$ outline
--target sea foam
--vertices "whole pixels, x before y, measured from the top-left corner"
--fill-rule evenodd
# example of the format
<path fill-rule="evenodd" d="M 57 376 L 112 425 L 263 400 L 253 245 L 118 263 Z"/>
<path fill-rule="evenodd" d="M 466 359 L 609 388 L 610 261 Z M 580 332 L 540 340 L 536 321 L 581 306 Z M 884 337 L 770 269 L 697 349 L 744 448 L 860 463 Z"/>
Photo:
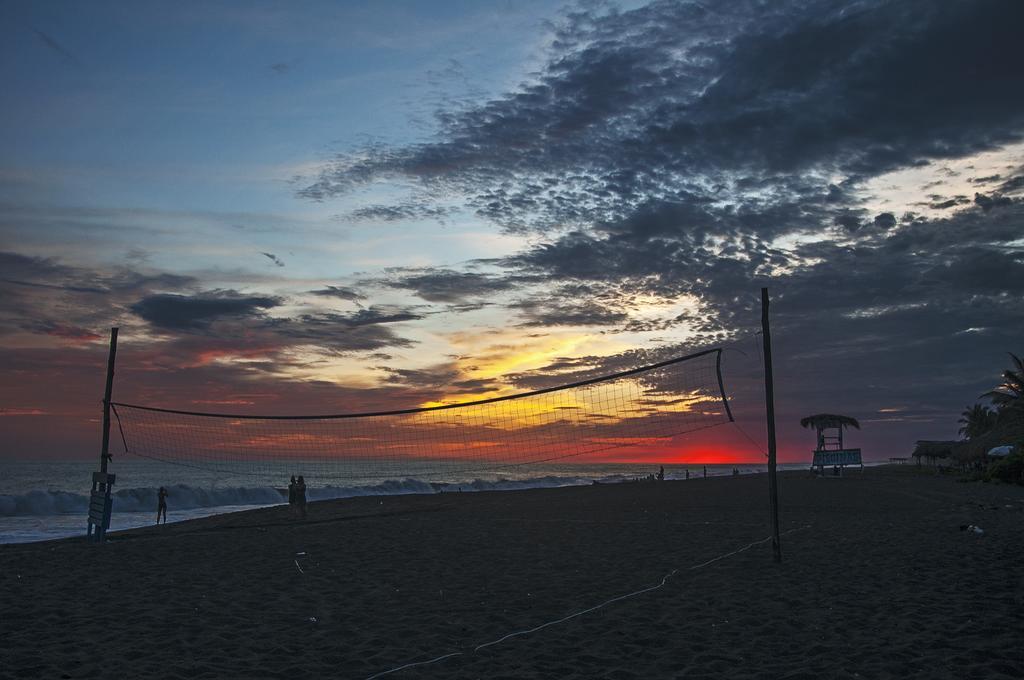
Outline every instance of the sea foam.
<path fill-rule="evenodd" d="M 591 478 L 554 476 L 526 479 L 471 480 L 445 483 L 429 482 L 417 479 L 387 480 L 380 483 L 361 486 L 312 486 L 307 488 L 307 499 L 313 501 L 365 496 L 415 494 L 463 491 L 467 492 L 558 487 L 591 483 Z M 270 487 L 196 487 L 183 484 L 167 485 L 169 508 L 183 510 L 224 506 L 256 506 L 286 503 L 287 490 Z M 86 513 L 89 501 L 88 494 L 57 490 L 33 490 L 23 494 L 11 495 L 0 495 L 0 517 L 43 516 Z M 152 512 L 157 506 L 158 487 L 118 489 L 113 494 L 113 512 Z M 607 478 L 601 481 L 621 481 L 616 478 Z"/>

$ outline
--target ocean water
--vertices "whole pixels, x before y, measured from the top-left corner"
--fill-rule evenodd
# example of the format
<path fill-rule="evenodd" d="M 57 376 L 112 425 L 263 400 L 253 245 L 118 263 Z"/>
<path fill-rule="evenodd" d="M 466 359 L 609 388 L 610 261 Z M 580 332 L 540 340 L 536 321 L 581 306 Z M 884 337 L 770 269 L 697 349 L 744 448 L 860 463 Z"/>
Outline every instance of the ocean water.
<path fill-rule="evenodd" d="M 281 463 L 279 471 L 263 463 L 261 474 L 203 470 L 145 460 L 120 459 L 112 462 L 109 472 L 117 474 L 110 532 L 154 523 L 159 486 L 168 488 L 168 523 L 285 503 L 289 476 L 303 470 L 302 462 Z M 329 479 L 306 478 L 309 501 L 372 495 L 429 494 L 445 491 L 513 491 L 518 489 L 625 482 L 657 472 L 657 466 L 638 464 L 538 464 L 480 473 L 455 473 L 448 477 L 439 477 L 429 463 L 411 464 L 406 477 L 370 478 L 360 474 L 357 482 L 346 482 L 344 465 L 339 462 L 337 473 Z M 92 472 L 97 469 L 96 462 L 0 462 L 0 543 L 28 542 L 84 535 Z M 706 465 L 708 476 L 731 475 L 735 466 L 742 475 L 767 471 L 766 464 Z M 685 479 L 688 469 L 693 480 L 702 476 L 704 465 L 665 465 L 666 479 Z M 779 469 L 807 469 L 805 463 L 779 465 Z"/>

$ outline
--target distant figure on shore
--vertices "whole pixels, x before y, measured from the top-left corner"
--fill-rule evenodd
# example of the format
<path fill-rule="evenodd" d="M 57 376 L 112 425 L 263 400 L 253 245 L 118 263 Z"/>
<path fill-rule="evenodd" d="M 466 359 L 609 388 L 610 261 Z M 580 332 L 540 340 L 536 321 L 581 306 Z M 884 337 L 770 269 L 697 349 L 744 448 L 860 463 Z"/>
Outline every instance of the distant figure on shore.
<path fill-rule="evenodd" d="M 166 502 L 167 492 L 165 487 L 161 486 L 158 491 L 158 510 L 156 522 L 159 525 L 161 516 L 163 517 L 164 524 L 166 524 L 166 518 L 167 506 Z"/>
<path fill-rule="evenodd" d="M 687 468 L 685 471 L 685 479 L 688 480 L 690 479 L 690 470 Z"/>
<path fill-rule="evenodd" d="M 706 478 L 707 478 L 707 467 L 705 466 L 703 466 L 703 477 Z"/>
<path fill-rule="evenodd" d="M 288 487 L 288 495 L 289 515 L 295 516 L 296 508 L 296 479 L 294 475 L 292 475 Z"/>
<path fill-rule="evenodd" d="M 303 475 L 299 475 L 295 489 L 296 501 L 300 518 L 301 519 L 306 519 L 306 506 L 307 502 L 306 493 L 306 486 Z"/>
<path fill-rule="evenodd" d="M 660 466 L 659 472 L 658 472 L 657 476 L 657 480 L 660 481 L 664 481 L 665 475 L 664 466 Z"/>
<path fill-rule="evenodd" d="M 738 476 L 740 473 L 738 469 L 739 468 L 734 467 L 732 471 L 733 476 Z"/>

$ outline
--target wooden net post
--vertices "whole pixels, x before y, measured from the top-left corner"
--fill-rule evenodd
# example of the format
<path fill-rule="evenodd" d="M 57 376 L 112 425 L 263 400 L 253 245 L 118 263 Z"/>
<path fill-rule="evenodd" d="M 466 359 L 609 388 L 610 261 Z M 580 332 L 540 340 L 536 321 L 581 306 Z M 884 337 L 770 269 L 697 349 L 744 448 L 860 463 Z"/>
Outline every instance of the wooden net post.
<path fill-rule="evenodd" d="M 87 534 L 98 542 L 102 542 L 109 527 L 112 508 L 112 499 L 111 494 L 115 476 L 107 473 L 108 462 L 111 457 L 109 451 L 111 403 L 118 330 L 117 326 L 111 329 L 104 398 L 103 402 L 102 441 L 100 463 L 100 471 L 93 474 L 88 519 Z"/>
<path fill-rule="evenodd" d="M 781 562 L 782 556 L 779 530 L 776 461 L 776 429 L 775 422 L 771 344 L 768 312 L 769 308 L 768 288 L 761 288 L 762 312 L 762 332 L 764 359 L 766 409 L 768 430 L 768 469 L 773 556 L 775 562 Z"/>

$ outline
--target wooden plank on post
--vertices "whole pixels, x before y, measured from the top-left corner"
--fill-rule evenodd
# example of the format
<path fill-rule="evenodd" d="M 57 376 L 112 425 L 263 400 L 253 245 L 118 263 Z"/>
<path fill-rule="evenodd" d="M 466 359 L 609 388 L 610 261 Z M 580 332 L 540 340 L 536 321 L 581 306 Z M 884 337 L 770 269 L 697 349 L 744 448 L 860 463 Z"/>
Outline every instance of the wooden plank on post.
<path fill-rule="evenodd" d="M 782 557 L 778 515 L 778 502 L 776 460 L 776 428 L 775 424 L 773 378 L 769 317 L 769 301 L 768 290 L 765 286 L 761 291 L 762 313 L 762 334 L 764 359 L 766 411 L 768 430 L 768 469 L 773 557 L 775 562 L 781 562 Z"/>

